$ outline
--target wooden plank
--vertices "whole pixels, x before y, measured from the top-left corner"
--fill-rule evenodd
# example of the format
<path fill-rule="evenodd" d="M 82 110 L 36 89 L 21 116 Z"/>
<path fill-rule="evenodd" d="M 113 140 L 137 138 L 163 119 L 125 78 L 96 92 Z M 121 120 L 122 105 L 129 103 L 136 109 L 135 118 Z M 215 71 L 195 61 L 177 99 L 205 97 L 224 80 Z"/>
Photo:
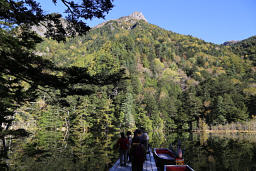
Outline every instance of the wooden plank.
<path fill-rule="evenodd" d="M 114 164 L 112 168 L 109 169 L 109 171 L 115 171 L 116 169 L 120 164 L 120 159 L 118 159 L 115 164 Z"/>
<path fill-rule="evenodd" d="M 143 170 L 147 170 L 145 171 L 150 170 L 151 170 L 151 163 L 150 154 L 147 154 L 146 156 L 146 160 L 143 165 Z"/>
<path fill-rule="evenodd" d="M 147 158 L 143 165 L 143 171 L 157 171 L 157 169 L 155 161 L 153 156 L 152 149 L 150 149 L 150 153 L 146 155 L 146 159 Z M 115 164 L 114 164 L 112 168 L 109 169 L 109 171 L 131 171 L 132 169 L 131 163 L 128 163 L 126 167 L 122 166 L 120 166 L 120 162 L 119 158 Z"/>
<path fill-rule="evenodd" d="M 150 155 L 149 153 L 150 157 L 151 170 L 153 171 L 157 171 L 158 170 L 156 164 L 153 154 L 151 147 L 150 149 Z"/>
<path fill-rule="evenodd" d="M 120 160 L 119 158 L 112 168 L 109 169 L 109 171 L 131 171 L 131 163 L 127 163 L 127 166 L 125 167 L 120 165 Z"/>

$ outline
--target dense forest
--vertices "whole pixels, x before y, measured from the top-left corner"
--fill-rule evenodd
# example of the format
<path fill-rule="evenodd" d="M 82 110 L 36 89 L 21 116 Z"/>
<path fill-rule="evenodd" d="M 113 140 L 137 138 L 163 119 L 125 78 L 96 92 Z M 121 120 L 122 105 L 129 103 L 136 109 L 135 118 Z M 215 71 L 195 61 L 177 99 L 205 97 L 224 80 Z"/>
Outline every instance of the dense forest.
<path fill-rule="evenodd" d="M 38 89 L 36 99 L 29 101 L 17 109 L 13 126 L 32 129 L 41 125 L 50 130 L 66 130 L 76 136 L 77 132 L 100 131 L 110 132 L 144 127 L 148 131 L 170 131 L 180 129 L 186 130 L 207 129 L 217 125 L 248 121 L 254 117 L 256 109 L 256 36 L 234 43 L 219 45 L 207 42 L 189 35 L 183 35 L 166 30 L 142 20 L 129 16 L 119 19 L 106 22 L 90 30 L 86 35 L 73 38 L 67 38 L 64 42 L 46 38 L 42 43 L 38 44 L 34 53 L 51 62 L 60 68 L 88 68 L 84 71 L 91 80 L 72 85 L 76 93 L 63 95 L 61 91 L 51 87 Z M 126 70 L 119 81 L 107 81 L 121 70 Z M 105 83 L 89 84 L 100 78 L 105 78 Z M 77 93 L 81 89 L 85 89 L 91 93 Z M 58 71 L 58 75 L 65 75 L 64 71 Z"/>
<path fill-rule="evenodd" d="M 76 1 L 68 0 L 54 0 L 50 1 L 58 7 L 62 4 L 67 15 L 63 19 L 60 14 L 45 11 L 36 0 L 0 0 L 0 170 L 108 170 L 118 158 L 118 151 L 114 149 L 119 132 L 143 127 L 148 131 L 151 147 L 166 147 L 181 140 L 186 156 L 186 163 L 191 160 L 195 169 L 205 170 L 209 162 L 213 166 L 224 166 L 228 169 L 235 161 L 237 169 L 241 166 L 250 169 L 255 162 L 255 147 L 243 143 L 212 138 L 207 139 L 208 134 L 204 132 L 199 136 L 190 134 L 183 131 L 205 130 L 209 129 L 216 130 L 239 129 L 245 131 L 256 130 L 255 118 L 256 114 L 256 55 L 256 36 L 240 41 L 232 41 L 219 45 L 207 42 L 189 35 L 183 35 L 165 30 L 147 22 L 144 16 L 140 13 L 136 12 L 129 16 L 105 22 L 91 29 L 86 24 L 86 20 L 96 18 L 103 18 L 113 7 L 113 0 L 103 0 L 99 1 L 91 0 Z M 219 158 L 226 158 L 219 162 Z"/>

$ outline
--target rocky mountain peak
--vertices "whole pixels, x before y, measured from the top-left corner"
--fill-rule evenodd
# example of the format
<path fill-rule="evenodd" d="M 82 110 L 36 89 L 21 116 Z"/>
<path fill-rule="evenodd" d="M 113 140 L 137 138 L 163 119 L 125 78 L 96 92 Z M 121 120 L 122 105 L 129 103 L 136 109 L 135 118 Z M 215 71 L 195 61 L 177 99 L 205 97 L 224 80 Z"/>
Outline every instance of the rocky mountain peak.
<path fill-rule="evenodd" d="M 240 41 L 234 40 L 230 40 L 232 41 L 227 41 L 223 43 L 223 45 L 228 46 L 234 45 L 235 44 L 239 42 Z"/>
<path fill-rule="evenodd" d="M 144 16 L 141 12 L 136 12 L 138 11 L 134 12 L 131 15 L 127 16 L 120 17 L 119 19 L 111 20 L 114 21 L 118 21 L 116 22 L 120 23 L 124 22 L 129 23 L 133 25 L 134 24 L 139 20 L 143 20 L 147 22 L 146 18 Z M 107 24 L 108 22 L 109 24 L 109 21 L 105 21 L 107 22 L 104 22 L 94 27 L 95 28 L 99 28 Z"/>
<path fill-rule="evenodd" d="M 134 12 L 128 17 L 131 17 L 137 20 L 143 20 L 147 22 L 146 18 L 144 16 L 141 12 L 136 12 L 138 11 Z"/>

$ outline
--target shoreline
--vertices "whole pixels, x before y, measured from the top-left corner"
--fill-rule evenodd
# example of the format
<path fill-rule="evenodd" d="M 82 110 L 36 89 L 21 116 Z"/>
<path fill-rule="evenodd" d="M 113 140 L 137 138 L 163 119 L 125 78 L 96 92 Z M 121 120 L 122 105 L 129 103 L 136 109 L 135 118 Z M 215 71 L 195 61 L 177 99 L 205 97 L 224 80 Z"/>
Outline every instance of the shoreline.
<path fill-rule="evenodd" d="M 198 130 L 194 132 L 198 132 L 213 133 L 255 133 L 256 135 L 256 130 L 251 130 L 253 131 L 247 130 Z"/>

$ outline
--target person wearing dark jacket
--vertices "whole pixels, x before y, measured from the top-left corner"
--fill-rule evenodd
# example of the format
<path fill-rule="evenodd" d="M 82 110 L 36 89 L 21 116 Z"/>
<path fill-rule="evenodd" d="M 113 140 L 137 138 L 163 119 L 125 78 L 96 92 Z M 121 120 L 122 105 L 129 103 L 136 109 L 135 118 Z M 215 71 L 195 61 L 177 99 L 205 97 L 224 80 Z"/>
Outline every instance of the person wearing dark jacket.
<path fill-rule="evenodd" d="M 141 142 L 141 136 L 142 132 L 140 130 L 136 130 L 134 134 L 134 137 L 132 141 L 132 144 L 130 152 L 132 161 L 132 171 L 143 171 L 143 164 L 146 158 L 146 151 L 145 147 Z"/>

